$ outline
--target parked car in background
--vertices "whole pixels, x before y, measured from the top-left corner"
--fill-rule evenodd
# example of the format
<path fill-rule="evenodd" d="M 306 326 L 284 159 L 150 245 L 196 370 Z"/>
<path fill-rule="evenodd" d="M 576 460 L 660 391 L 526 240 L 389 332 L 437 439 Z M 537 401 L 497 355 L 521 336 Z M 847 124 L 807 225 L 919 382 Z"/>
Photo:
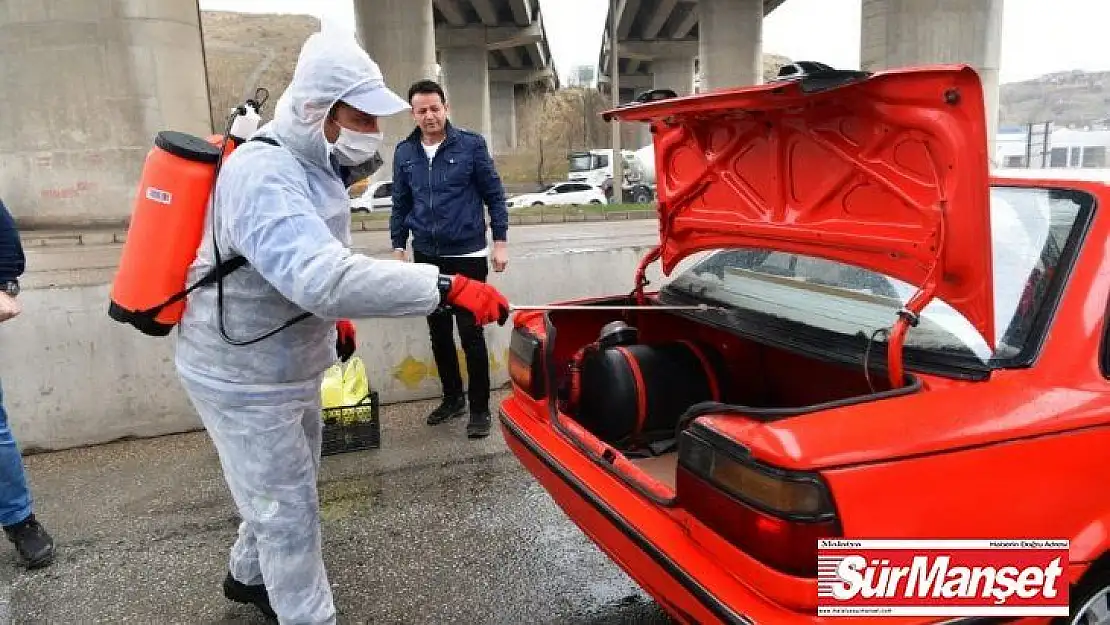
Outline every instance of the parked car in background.
<path fill-rule="evenodd" d="M 628 282 L 633 293 L 574 301 L 575 305 L 647 305 L 648 310 L 549 310 L 516 313 L 510 344 L 511 393 L 499 408 L 507 446 L 576 524 L 677 620 L 684 623 L 846 623 L 854 619 L 819 617 L 818 539 L 1069 539 L 1066 573 L 1073 625 L 1097 622 L 1110 611 L 1110 463 L 1110 247 L 1110 184 L 1096 172 L 1045 170 L 990 173 L 983 91 L 978 75 L 968 66 L 939 66 L 872 73 L 830 70 L 768 84 L 630 105 L 605 113 L 607 118 L 650 123 L 659 165 L 660 242 Z M 686 258 L 691 265 L 655 292 L 644 291 L 644 268 L 658 259 L 667 276 Z M 975 620 L 910 615 L 897 623 L 979 622 Z M 654 305 L 703 306 L 696 310 L 650 310 Z"/>
<path fill-rule="evenodd" d="M 604 193 L 600 188 L 581 182 L 562 182 L 554 185 L 542 192 L 523 194 L 510 197 L 507 201 L 508 208 L 516 208 L 528 206 L 606 204 L 607 200 Z"/>
<path fill-rule="evenodd" d="M 349 186 L 348 191 L 350 199 L 351 211 L 356 213 L 387 212 L 392 211 L 392 186 L 390 180 L 371 182 L 367 179 L 363 179 Z"/>

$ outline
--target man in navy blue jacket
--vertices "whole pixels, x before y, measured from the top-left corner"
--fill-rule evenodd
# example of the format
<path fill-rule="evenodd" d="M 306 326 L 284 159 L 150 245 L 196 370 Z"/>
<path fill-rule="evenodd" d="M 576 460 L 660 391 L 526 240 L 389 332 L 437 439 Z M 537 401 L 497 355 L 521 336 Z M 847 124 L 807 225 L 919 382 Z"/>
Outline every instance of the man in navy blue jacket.
<path fill-rule="evenodd" d="M 54 559 L 54 544 L 51 537 L 35 517 L 32 508 L 32 499 L 27 483 L 21 452 L 9 428 L 8 417 L 3 405 L 2 389 L 0 389 L 0 522 L 8 539 L 13 543 L 21 559 L 28 568 L 35 568 L 47 565 Z M 19 315 L 20 308 L 17 299 L 19 292 L 19 279 L 25 270 L 25 258 L 20 239 L 13 217 L 4 204 L 0 200 L 0 323 Z"/>
<path fill-rule="evenodd" d="M 442 88 L 432 80 L 415 82 L 408 94 L 416 129 L 396 147 L 393 163 L 391 233 L 395 257 L 404 261 L 408 238 L 412 235 L 413 261 L 437 265 L 442 273 L 456 273 L 485 282 L 490 264 L 499 273 L 507 266 L 508 213 L 502 185 L 484 138 L 479 134 L 456 127 L 447 120 L 449 109 Z M 464 414 L 468 399 L 470 416 L 466 431 L 469 438 L 486 437 L 490 429 L 488 352 L 482 327 L 476 324 L 474 316 L 465 310 L 454 310 L 470 383 L 464 400 L 459 364 L 453 334 L 451 310 L 440 310 L 428 317 L 432 348 L 444 395 L 441 405 L 428 416 L 428 424 L 434 425 Z M 485 205 L 489 210 L 493 244 L 491 250 L 486 235 Z"/>

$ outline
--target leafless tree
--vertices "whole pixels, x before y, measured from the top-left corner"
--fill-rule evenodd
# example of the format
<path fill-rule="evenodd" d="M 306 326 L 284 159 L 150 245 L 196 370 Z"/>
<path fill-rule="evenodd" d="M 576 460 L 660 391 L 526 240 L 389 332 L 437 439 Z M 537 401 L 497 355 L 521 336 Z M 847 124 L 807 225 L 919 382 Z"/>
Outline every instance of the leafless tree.
<path fill-rule="evenodd" d="M 517 153 L 502 159 L 516 166 L 506 168 L 513 170 L 526 169 L 535 173 L 535 182 L 541 185 L 551 180 L 565 177 L 568 152 L 603 147 L 598 141 L 608 136 L 607 125 L 599 116 L 605 105 L 604 97 L 594 89 L 587 87 L 575 87 L 552 92 L 532 91 L 517 112 L 519 123 Z"/>

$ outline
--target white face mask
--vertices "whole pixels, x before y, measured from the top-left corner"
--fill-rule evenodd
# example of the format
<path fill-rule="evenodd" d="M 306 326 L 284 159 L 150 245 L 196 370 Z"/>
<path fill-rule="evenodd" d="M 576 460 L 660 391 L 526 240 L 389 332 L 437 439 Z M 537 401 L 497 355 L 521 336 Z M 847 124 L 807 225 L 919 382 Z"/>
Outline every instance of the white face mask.
<path fill-rule="evenodd" d="M 338 161 L 342 164 L 348 166 L 358 166 L 368 161 L 378 152 L 383 140 L 383 132 L 363 133 L 350 130 L 340 126 L 340 133 L 332 147 Z"/>

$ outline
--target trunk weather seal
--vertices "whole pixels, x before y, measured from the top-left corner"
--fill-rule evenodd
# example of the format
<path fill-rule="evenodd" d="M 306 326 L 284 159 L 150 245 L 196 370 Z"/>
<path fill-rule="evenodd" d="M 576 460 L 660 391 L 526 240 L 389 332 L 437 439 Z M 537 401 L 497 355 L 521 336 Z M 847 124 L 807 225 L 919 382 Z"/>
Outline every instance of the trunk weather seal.
<path fill-rule="evenodd" d="M 760 312 L 735 308 L 725 314 L 712 310 L 695 313 L 676 310 L 673 315 L 722 330 L 754 342 L 825 362 L 853 367 L 862 367 L 862 356 L 869 338 L 862 331 L 852 335 L 834 336 L 831 332 L 796 322 L 782 320 Z M 953 358 L 921 351 L 909 345 L 906 349 L 905 370 L 941 376 L 949 379 L 971 381 L 983 381 L 990 378 L 991 370 L 985 367 L 961 365 Z M 666 304 L 710 303 L 718 305 L 724 303 L 682 291 L 668 283 L 659 292 L 659 302 Z M 876 350 L 873 366 L 876 373 L 886 373 L 885 350 Z M 792 338 L 804 334 L 804 339 Z"/>
<path fill-rule="evenodd" d="M 652 502 L 665 507 L 673 507 L 677 502 L 677 492 L 673 492 L 671 497 L 659 497 L 630 477 L 619 470 L 610 462 L 590 449 L 563 425 L 557 402 L 557 379 L 554 364 L 554 347 L 557 331 L 551 321 L 549 312 L 543 312 L 545 328 L 544 348 L 543 353 L 546 384 L 546 390 L 549 418 L 554 427 L 560 434 L 589 459 L 639 494 Z M 608 447 L 613 446 L 600 441 Z"/>
<path fill-rule="evenodd" d="M 731 415 L 736 414 L 751 417 L 762 423 L 767 423 L 790 417 L 899 397 L 916 393 L 924 389 L 921 380 L 916 376 L 907 373 L 908 384 L 899 388 L 859 395 L 832 401 L 791 408 L 762 408 L 716 402 L 701 402 L 692 406 L 680 417 L 676 426 L 676 431 L 681 431 L 691 421 L 701 416 L 714 415 Z"/>
<path fill-rule="evenodd" d="M 608 521 L 661 566 L 705 607 L 711 612 L 730 624 L 743 625 L 755 625 L 754 621 L 743 615 L 737 613 L 715 596 L 700 583 L 680 568 L 670 557 L 663 553 L 636 529 L 628 523 L 607 503 L 590 492 L 583 482 L 560 465 L 547 451 L 543 449 L 512 422 L 502 407 L 499 411 L 500 419 L 507 432 L 581 497 L 605 517 Z"/>

